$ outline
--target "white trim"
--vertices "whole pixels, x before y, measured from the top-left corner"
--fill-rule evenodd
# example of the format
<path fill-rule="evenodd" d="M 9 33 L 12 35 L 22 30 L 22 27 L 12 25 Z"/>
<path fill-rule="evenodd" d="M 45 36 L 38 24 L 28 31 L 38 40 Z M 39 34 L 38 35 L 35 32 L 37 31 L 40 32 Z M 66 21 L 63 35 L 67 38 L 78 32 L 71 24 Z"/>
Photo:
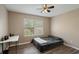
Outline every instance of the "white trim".
<path fill-rule="evenodd" d="M 31 42 L 26 42 L 22 43 L 17 44 L 19 45 L 29 44 Z M 11 47 L 16 46 L 14 45 L 16 44 L 9 46 Z"/>
<path fill-rule="evenodd" d="M 64 45 L 71 47 L 75 49 L 79 50 L 79 48 L 67 43 L 64 43 Z"/>
<path fill-rule="evenodd" d="M 24 43 L 20 43 L 17 45 L 29 44 L 31 42 L 25 42 Z"/>

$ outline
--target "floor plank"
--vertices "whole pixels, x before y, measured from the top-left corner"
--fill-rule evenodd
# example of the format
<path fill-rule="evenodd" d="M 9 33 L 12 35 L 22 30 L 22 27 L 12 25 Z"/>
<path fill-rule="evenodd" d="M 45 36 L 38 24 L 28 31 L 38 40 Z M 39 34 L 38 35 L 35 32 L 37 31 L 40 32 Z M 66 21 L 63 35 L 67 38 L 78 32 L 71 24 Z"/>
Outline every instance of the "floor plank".
<path fill-rule="evenodd" d="M 47 51 L 41 54 L 43 54 L 71 54 L 76 51 L 77 51 L 77 50 L 67 46 L 63 45 L 59 46 L 55 48 L 51 48 L 53 49 Z M 18 46 L 18 50 L 17 53 L 20 54 L 40 54 L 42 53 L 40 52 L 39 51 L 33 44 L 24 44 L 26 45 L 22 45 Z M 14 47 L 12 47 L 8 50 L 10 50 L 9 53 L 12 54 L 16 54 L 16 48 Z"/>

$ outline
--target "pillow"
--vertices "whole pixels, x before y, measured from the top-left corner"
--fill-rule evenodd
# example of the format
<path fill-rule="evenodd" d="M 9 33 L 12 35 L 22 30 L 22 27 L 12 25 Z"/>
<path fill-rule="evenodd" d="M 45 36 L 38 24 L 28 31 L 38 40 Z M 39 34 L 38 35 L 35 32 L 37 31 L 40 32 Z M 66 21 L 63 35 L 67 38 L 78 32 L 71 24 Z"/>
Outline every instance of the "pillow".
<path fill-rule="evenodd" d="M 43 39 L 39 38 L 35 38 L 33 39 L 39 43 L 47 43 L 47 41 Z"/>

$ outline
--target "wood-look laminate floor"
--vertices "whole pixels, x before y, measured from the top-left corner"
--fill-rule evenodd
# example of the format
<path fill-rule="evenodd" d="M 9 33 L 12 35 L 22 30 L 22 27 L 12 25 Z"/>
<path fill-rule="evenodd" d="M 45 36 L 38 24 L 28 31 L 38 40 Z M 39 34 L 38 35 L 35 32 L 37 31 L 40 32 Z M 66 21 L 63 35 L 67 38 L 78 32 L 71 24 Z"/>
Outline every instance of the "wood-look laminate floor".
<path fill-rule="evenodd" d="M 71 54 L 76 51 L 77 51 L 77 50 L 67 46 L 63 45 L 59 46 L 55 48 L 51 48 L 53 49 L 47 51 L 43 53 L 40 53 L 38 49 L 32 44 L 24 44 L 26 45 L 22 45 L 18 46 L 18 47 L 17 51 L 18 49 L 17 54 Z M 12 47 L 8 50 L 10 50 L 9 53 L 12 54 L 16 54 L 16 48 L 14 47 Z"/>

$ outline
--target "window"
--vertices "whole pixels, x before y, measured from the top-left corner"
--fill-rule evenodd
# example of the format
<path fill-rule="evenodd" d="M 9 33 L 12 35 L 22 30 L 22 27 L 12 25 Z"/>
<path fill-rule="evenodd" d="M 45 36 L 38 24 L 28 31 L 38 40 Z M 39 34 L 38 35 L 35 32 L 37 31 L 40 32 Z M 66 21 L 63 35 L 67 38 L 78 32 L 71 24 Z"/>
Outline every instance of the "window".
<path fill-rule="evenodd" d="M 25 19 L 24 20 L 24 36 L 38 36 L 43 35 L 43 20 L 33 20 L 29 19 L 31 20 L 27 19 L 29 20 Z"/>

